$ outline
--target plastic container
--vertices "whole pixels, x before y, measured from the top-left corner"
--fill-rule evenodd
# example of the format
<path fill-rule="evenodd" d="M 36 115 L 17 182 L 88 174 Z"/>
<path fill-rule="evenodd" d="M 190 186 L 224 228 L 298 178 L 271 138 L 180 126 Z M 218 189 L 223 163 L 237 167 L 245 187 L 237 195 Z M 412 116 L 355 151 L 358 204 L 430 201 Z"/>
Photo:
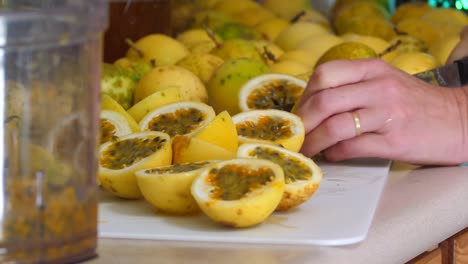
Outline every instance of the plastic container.
<path fill-rule="evenodd" d="M 125 56 L 129 48 L 127 39 L 135 41 L 144 36 L 155 33 L 171 34 L 170 23 L 170 0 L 109 0 L 109 26 L 105 33 L 104 50 L 104 61 L 111 64 L 121 57 Z"/>
<path fill-rule="evenodd" d="M 71 0 L 9 0 L 0 2 L 0 116 L 4 119 L 0 123 L 0 160 L 1 164 L 0 197 L 0 263 L 69 263 L 96 256 L 97 232 L 97 208 L 98 190 L 96 182 L 97 164 L 96 160 L 99 111 L 100 75 L 102 34 L 107 22 L 107 2 L 102 0 L 75 1 Z"/>

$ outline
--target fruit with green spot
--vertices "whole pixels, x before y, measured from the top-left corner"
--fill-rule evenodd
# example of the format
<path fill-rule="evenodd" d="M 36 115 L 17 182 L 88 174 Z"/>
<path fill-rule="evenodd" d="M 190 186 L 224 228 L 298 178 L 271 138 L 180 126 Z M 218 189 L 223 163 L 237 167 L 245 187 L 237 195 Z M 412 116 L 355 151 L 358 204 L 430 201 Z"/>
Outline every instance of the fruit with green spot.
<path fill-rule="evenodd" d="M 101 83 L 101 93 L 108 95 L 118 102 L 125 109 L 130 108 L 133 103 L 133 94 L 135 89 L 136 83 L 132 77 L 126 72 L 120 68 L 114 65 L 104 63 L 102 68 Z"/>
<path fill-rule="evenodd" d="M 250 58 L 238 58 L 226 61 L 215 71 L 215 72 L 207 86 L 209 102 L 218 114 L 226 109 L 232 116 L 240 111 L 238 102 L 239 100 L 239 91 L 242 85 L 251 79 L 259 75 L 270 72 L 269 66 L 262 61 Z"/>

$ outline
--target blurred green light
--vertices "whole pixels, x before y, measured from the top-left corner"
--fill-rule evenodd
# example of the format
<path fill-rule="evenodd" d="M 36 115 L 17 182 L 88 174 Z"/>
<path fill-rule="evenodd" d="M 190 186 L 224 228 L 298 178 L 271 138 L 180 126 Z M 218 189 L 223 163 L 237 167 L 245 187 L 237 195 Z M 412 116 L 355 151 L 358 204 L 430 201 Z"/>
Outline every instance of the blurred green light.
<path fill-rule="evenodd" d="M 442 3 L 442 7 L 447 8 L 451 7 L 450 6 L 450 3 L 446 1 Z"/>
<path fill-rule="evenodd" d="M 463 9 L 463 7 L 460 1 L 456 1 L 455 5 L 456 9 L 461 10 Z"/>
<path fill-rule="evenodd" d="M 429 5 L 434 7 L 437 6 L 437 0 L 428 0 L 428 3 Z"/>
<path fill-rule="evenodd" d="M 468 0 L 461 0 L 462 6 L 463 4 L 463 9 L 468 10 Z"/>

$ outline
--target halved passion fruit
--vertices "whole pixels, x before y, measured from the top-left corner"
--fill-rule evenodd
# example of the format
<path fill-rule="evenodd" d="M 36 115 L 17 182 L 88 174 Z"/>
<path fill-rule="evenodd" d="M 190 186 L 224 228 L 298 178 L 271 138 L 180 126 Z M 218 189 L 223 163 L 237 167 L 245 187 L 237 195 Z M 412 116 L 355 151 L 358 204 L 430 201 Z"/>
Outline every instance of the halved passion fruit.
<path fill-rule="evenodd" d="M 109 110 L 117 112 L 124 116 L 127 121 L 132 129 L 132 132 L 139 132 L 140 130 L 138 124 L 132 116 L 116 101 L 113 98 L 106 94 L 101 94 L 101 111 L 104 110 Z"/>
<path fill-rule="evenodd" d="M 192 194 L 198 205 L 205 214 L 213 220 L 227 226 L 236 227 L 247 227 L 259 224 L 265 220 L 277 207 L 283 194 L 284 186 L 284 176 L 283 171 L 280 166 L 268 160 L 240 158 L 233 159 L 219 162 L 202 171 L 199 177 L 194 180 L 191 190 Z"/>
<path fill-rule="evenodd" d="M 231 159 L 236 157 L 236 151 L 232 151 L 210 142 L 193 137 L 185 136 L 179 136 L 179 135 L 172 138 L 173 162 L 175 164 L 179 164 L 191 162 L 195 162 L 213 160 L 226 160 Z"/>
<path fill-rule="evenodd" d="M 132 133 L 132 130 L 129 123 L 125 117 L 119 113 L 115 111 L 107 110 L 101 110 L 100 115 L 100 145 L 106 142 L 125 135 Z"/>
<path fill-rule="evenodd" d="M 160 211 L 165 213 L 172 214 L 181 215 L 194 213 L 200 210 L 191 193 L 191 186 L 194 179 L 199 176 L 201 171 L 216 161 L 203 161 L 201 162 L 185 163 L 147 169 L 136 172 L 137 183 L 145 199 Z"/>
<path fill-rule="evenodd" d="M 137 185 L 135 173 L 137 171 L 153 167 L 170 165 L 172 161 L 172 151 L 169 134 L 161 132 L 148 131 L 148 132 L 133 133 L 105 143 L 100 146 L 98 156 L 98 162 L 99 168 L 98 175 L 101 185 L 108 191 L 121 198 L 136 199 L 141 197 L 141 193 Z"/>
<path fill-rule="evenodd" d="M 317 190 L 322 180 L 322 171 L 318 165 L 312 160 L 299 153 L 288 150 L 281 147 L 267 144 L 260 144 L 255 143 L 251 144 L 245 144 L 239 147 L 238 153 L 238 157 L 265 159 L 269 160 L 281 166 L 283 170 L 285 179 L 285 187 L 283 197 L 276 210 L 282 211 L 290 209 L 306 202 Z"/>
<path fill-rule="evenodd" d="M 150 112 L 141 120 L 139 124 L 141 131 L 158 131 L 166 133 L 172 138 L 177 135 L 191 135 L 212 121 L 216 114 L 211 106 L 200 102 L 185 101 L 183 102 L 178 102 L 160 107 Z"/>
<path fill-rule="evenodd" d="M 305 135 L 305 131 L 303 122 L 297 115 L 281 110 L 267 109 L 269 110 L 253 110 L 245 112 L 242 112 L 233 116 L 233 120 L 236 126 L 240 144 L 247 143 L 268 143 L 282 146 L 293 151 L 299 151 L 303 143 Z"/>
<path fill-rule="evenodd" d="M 182 101 L 182 97 L 180 93 L 180 89 L 177 87 L 169 87 L 169 88 L 155 92 L 138 102 L 128 109 L 128 113 L 134 118 L 136 122 L 140 122 L 143 117 L 153 110 L 165 105 L 177 102 Z"/>
<path fill-rule="evenodd" d="M 226 149 L 233 152 L 237 152 L 238 144 L 238 138 L 237 131 L 235 125 L 232 120 L 232 118 L 227 111 L 223 111 L 217 115 L 210 123 L 205 126 L 195 134 L 194 133 L 193 137 L 216 145 Z"/>
<path fill-rule="evenodd" d="M 276 109 L 290 111 L 292 107 L 299 99 L 307 84 L 305 81 L 290 75 L 275 73 L 271 73 L 258 76 L 250 80 L 242 86 L 239 92 L 239 106 L 242 111 L 248 111 L 256 109 Z"/>

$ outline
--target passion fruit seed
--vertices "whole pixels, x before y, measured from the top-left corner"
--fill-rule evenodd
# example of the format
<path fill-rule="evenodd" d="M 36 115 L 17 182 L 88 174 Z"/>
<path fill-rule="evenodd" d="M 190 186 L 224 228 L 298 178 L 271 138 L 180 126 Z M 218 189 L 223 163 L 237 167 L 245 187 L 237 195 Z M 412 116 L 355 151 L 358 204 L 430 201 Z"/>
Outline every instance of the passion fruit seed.
<path fill-rule="evenodd" d="M 298 159 L 292 156 L 289 156 L 274 150 L 269 149 L 267 148 L 257 147 L 248 154 L 251 157 L 255 157 L 261 159 L 266 159 L 271 161 L 281 166 L 284 172 L 285 180 L 286 184 L 294 182 L 298 180 L 310 180 L 312 176 L 312 172 L 310 168 L 306 166 Z"/>
<path fill-rule="evenodd" d="M 239 135 L 250 138 L 255 138 L 274 141 L 285 138 L 292 137 L 293 133 L 290 127 L 291 122 L 289 120 L 280 118 L 279 117 L 261 116 L 256 123 L 252 121 L 246 121 L 242 123 L 237 124 L 236 128 Z"/>
<path fill-rule="evenodd" d="M 115 137 L 116 128 L 109 120 L 105 119 L 101 119 L 100 122 L 100 144 L 102 144 L 111 140 Z"/>
<path fill-rule="evenodd" d="M 208 183 L 215 188 L 211 192 L 211 196 L 216 199 L 220 199 L 228 201 L 241 199 L 243 197 L 248 193 L 260 188 L 268 183 L 273 181 L 275 177 L 273 170 L 269 168 L 253 168 L 247 165 L 241 166 L 243 165 L 230 164 L 218 169 L 216 168 L 211 169 L 207 178 Z"/>
<path fill-rule="evenodd" d="M 110 145 L 103 153 L 103 158 L 100 159 L 100 163 L 103 167 L 116 170 L 119 169 L 123 169 L 151 155 L 163 147 L 163 145 L 167 140 L 158 136 L 153 138 L 134 138 L 118 141 Z"/>
<path fill-rule="evenodd" d="M 247 104 L 250 109 L 275 109 L 286 110 L 282 107 L 288 105 L 295 104 L 302 94 L 303 88 L 287 80 L 273 80 L 266 83 L 261 87 L 257 88 L 251 92 L 247 99 Z"/>
<path fill-rule="evenodd" d="M 202 162 L 197 162 L 181 164 L 176 164 L 169 166 L 145 170 L 145 173 L 152 174 L 177 173 L 179 173 L 186 172 L 196 170 L 204 167 L 209 164 L 211 163 L 207 161 L 200 161 Z"/>
<path fill-rule="evenodd" d="M 172 137 L 179 135 L 183 135 L 192 132 L 198 125 L 198 124 L 206 119 L 206 114 L 198 109 L 192 108 L 187 109 L 179 109 L 172 113 L 166 113 L 155 117 L 149 122 L 148 127 L 152 131 L 159 131 L 164 132 L 168 134 Z"/>

